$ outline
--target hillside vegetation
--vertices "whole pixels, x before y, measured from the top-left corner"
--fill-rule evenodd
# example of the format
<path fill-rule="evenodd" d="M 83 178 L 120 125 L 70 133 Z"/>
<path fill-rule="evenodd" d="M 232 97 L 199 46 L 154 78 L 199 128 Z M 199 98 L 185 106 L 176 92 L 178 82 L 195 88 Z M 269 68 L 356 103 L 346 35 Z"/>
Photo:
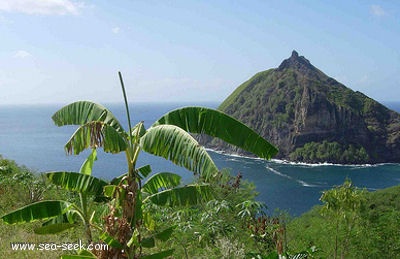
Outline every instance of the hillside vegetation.
<path fill-rule="evenodd" d="M 332 190 L 337 195 L 342 191 L 346 189 L 358 194 L 352 196 L 352 200 L 347 207 L 343 206 L 344 199 L 338 200 L 330 199 L 330 202 L 338 202 L 335 204 L 330 204 L 341 210 L 340 213 L 327 215 L 326 210 L 327 204 L 326 200 L 324 206 L 317 206 L 308 212 L 290 222 L 287 229 L 288 249 L 298 249 L 305 246 L 315 246 L 318 251 L 318 258 L 398 258 L 400 255 L 400 237 L 399 233 L 400 221 L 400 186 L 397 186 L 373 192 L 368 192 L 357 189 L 345 184 Z M 347 196 L 341 196 L 342 199 Z"/>
<path fill-rule="evenodd" d="M 331 190 L 327 190 L 322 197 L 323 206 L 318 206 L 298 218 L 290 219 L 286 214 L 278 214 L 272 217 L 262 213 L 264 209 L 263 204 L 255 201 L 254 185 L 241 180 L 241 176 L 231 177 L 226 171 L 214 187 L 217 193 L 216 199 L 198 206 L 174 208 L 153 206 L 148 209 L 154 215 L 153 229 L 161 229 L 172 225 L 176 226 L 174 234 L 167 242 L 159 242 L 152 250 L 157 251 L 169 248 L 175 249 L 174 258 L 277 258 L 277 250 L 289 257 L 301 252 L 302 258 L 335 258 L 335 243 L 336 245 L 336 258 L 395 258 L 400 255 L 400 236 L 398 231 L 400 224 L 400 185 L 390 188 L 373 192 L 369 192 L 352 187 L 350 181 Z M 64 191 L 49 183 L 36 173 L 10 160 L 0 158 L 0 216 L 11 210 L 38 200 L 53 199 L 65 199 L 74 203 L 79 198 L 72 192 Z M 23 225 L 7 225 L 0 221 L 0 250 L 3 258 L 57 258 L 64 254 L 74 254 L 74 251 L 13 251 L 9 244 L 15 242 L 52 243 L 73 243 L 84 239 L 84 229 L 78 225 L 57 235 L 36 235 L 34 229 L 40 226 L 41 222 Z M 102 211 L 94 201 L 90 201 L 91 206 L 97 207 L 96 211 Z M 99 232 L 93 232 L 93 239 L 98 240 Z"/>

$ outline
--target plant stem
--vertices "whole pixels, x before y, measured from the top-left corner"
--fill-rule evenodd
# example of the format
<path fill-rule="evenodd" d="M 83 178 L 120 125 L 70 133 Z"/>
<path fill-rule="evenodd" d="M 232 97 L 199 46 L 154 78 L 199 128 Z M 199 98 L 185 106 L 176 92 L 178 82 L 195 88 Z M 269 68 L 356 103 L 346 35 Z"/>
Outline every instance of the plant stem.
<path fill-rule="evenodd" d="M 118 72 L 119 77 L 123 93 L 124 100 L 125 104 L 126 112 L 128 121 L 129 129 L 129 136 L 131 139 L 132 142 L 132 129 L 130 115 L 129 110 L 127 97 L 126 93 L 122 76 L 121 72 Z"/>

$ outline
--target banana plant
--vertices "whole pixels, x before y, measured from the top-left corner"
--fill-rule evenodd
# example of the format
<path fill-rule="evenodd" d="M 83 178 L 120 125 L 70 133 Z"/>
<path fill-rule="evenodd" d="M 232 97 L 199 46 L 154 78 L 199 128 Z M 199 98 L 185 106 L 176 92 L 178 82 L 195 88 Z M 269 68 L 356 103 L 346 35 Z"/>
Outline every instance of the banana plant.
<path fill-rule="evenodd" d="M 1 217 L 5 223 L 12 224 L 27 223 L 41 220 L 47 221 L 33 231 L 37 234 L 55 234 L 77 226 L 80 220 L 84 227 L 84 234 L 88 244 L 92 242 L 92 228 L 101 228 L 93 222 L 96 211 L 90 208 L 90 204 L 89 200 L 92 196 L 95 200 L 104 198 L 102 189 L 110 183 L 91 175 L 93 163 L 96 159 L 96 151 L 94 148 L 91 153 L 82 165 L 79 172 L 50 172 L 43 175 L 52 183 L 68 191 L 78 192 L 79 198 L 79 203 L 74 203 L 63 200 L 47 200 L 36 202 L 15 210 Z"/>
<path fill-rule="evenodd" d="M 146 199 L 163 203 L 174 203 L 179 197 L 161 194 L 144 197 L 142 190 L 142 180 L 149 175 L 145 167 L 137 167 L 137 161 L 141 150 L 165 158 L 180 166 L 184 167 L 198 175 L 207 183 L 219 174 L 219 170 L 205 149 L 192 137 L 191 133 L 206 134 L 215 137 L 242 148 L 264 159 L 269 159 L 277 153 L 277 149 L 251 129 L 233 118 L 217 110 L 201 107 L 188 107 L 175 110 L 168 113 L 155 122 L 149 129 L 145 129 L 142 121 L 132 127 L 127 98 L 121 72 L 119 76 L 124 99 L 129 130 L 125 130 L 115 116 L 104 106 L 88 101 L 78 101 L 65 106 L 56 112 L 52 117 L 57 126 L 72 125 L 77 125 L 78 127 L 66 144 L 65 149 L 68 154 L 78 154 L 88 148 L 103 148 L 104 152 L 115 153 L 124 152 L 126 157 L 128 172 L 116 181 L 106 191 L 116 203 L 106 223 L 106 239 L 122 244 L 123 248 L 113 254 L 114 258 L 126 257 L 133 258 L 142 255 L 142 237 L 140 231 L 143 220 L 142 204 Z M 200 193 L 209 187 L 205 186 L 193 186 L 192 189 Z M 175 189 L 175 194 L 179 193 Z M 119 219 L 116 223 L 114 219 Z"/>
<path fill-rule="evenodd" d="M 176 226 L 171 226 L 165 229 L 157 229 L 157 222 L 153 218 L 150 207 L 168 206 L 173 208 L 197 205 L 203 201 L 207 201 L 214 198 L 213 192 L 211 188 L 208 184 L 192 184 L 181 186 L 181 176 L 170 172 L 162 172 L 150 176 L 144 183 L 141 189 L 141 201 L 142 205 L 137 213 L 141 214 L 141 220 L 144 227 L 150 235 L 144 236 L 141 241 L 141 246 L 144 248 L 154 248 L 156 243 L 167 241 L 171 236 Z M 147 255 L 150 258 L 163 258 L 167 256 L 171 256 L 174 250 L 170 249 L 156 254 Z M 146 258 L 146 252 L 141 255 Z"/>
<path fill-rule="evenodd" d="M 140 177 L 147 177 L 140 189 L 135 210 L 136 228 L 131 237 L 127 243 L 129 245 L 134 245 L 140 248 L 140 255 L 145 258 L 163 258 L 172 255 L 173 249 L 160 252 L 155 254 L 147 255 L 142 250 L 142 248 L 154 248 L 156 243 L 168 240 L 171 236 L 175 227 L 172 226 L 160 231 L 155 228 L 156 224 L 151 213 L 147 210 L 148 206 L 161 206 L 180 207 L 192 205 L 197 205 L 203 201 L 207 201 L 214 198 L 211 187 L 207 184 L 192 184 L 181 186 L 181 176 L 168 172 L 157 173 L 150 176 L 151 170 L 150 165 L 146 165 L 137 169 L 140 173 Z M 115 228 L 107 233 L 103 233 L 102 238 L 111 248 L 102 258 L 115 258 L 123 247 L 123 240 L 114 238 L 122 235 L 119 233 L 123 220 L 118 218 L 112 213 L 106 220 L 106 229 L 110 230 L 115 224 L 120 228 Z M 112 180 L 110 185 L 104 187 L 104 194 L 108 197 L 113 198 L 112 208 L 117 209 L 123 207 L 126 197 L 125 189 L 120 185 L 125 182 L 120 180 L 128 176 L 125 174 Z M 144 236 L 137 230 L 142 229 L 146 229 L 147 234 L 151 233 L 150 235 Z"/>

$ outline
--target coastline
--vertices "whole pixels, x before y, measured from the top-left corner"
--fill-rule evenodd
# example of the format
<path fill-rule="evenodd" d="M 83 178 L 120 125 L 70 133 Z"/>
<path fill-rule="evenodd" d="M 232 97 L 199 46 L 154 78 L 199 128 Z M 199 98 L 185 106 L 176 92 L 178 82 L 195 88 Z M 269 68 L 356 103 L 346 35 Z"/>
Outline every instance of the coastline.
<path fill-rule="evenodd" d="M 266 160 L 262 158 L 255 157 L 242 155 L 235 153 L 229 153 L 224 151 L 211 149 L 212 148 L 205 148 L 206 150 L 207 151 L 226 156 L 233 157 L 250 159 L 255 160 L 259 160 L 269 162 L 273 162 L 277 164 L 281 164 L 297 166 L 319 167 L 327 166 L 348 167 L 361 167 L 359 168 L 368 167 L 376 167 L 386 165 L 395 165 L 400 166 L 400 163 L 387 163 L 365 164 L 347 164 L 331 163 L 327 162 L 321 163 L 312 163 L 300 162 L 277 159 L 274 159 Z"/>

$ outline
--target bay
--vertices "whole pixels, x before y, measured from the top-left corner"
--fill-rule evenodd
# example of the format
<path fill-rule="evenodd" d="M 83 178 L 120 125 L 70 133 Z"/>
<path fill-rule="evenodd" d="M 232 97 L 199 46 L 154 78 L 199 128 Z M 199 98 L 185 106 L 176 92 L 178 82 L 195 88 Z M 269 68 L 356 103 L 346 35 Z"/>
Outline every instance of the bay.
<path fill-rule="evenodd" d="M 259 195 L 257 199 L 266 203 L 269 214 L 278 209 L 286 211 L 295 216 L 303 213 L 319 203 L 321 192 L 343 183 L 346 178 L 350 178 L 355 186 L 372 191 L 400 184 L 400 164 L 359 165 L 305 164 L 298 164 L 275 160 L 270 161 L 222 154 L 210 151 L 211 156 L 219 168 L 229 168 L 233 176 L 240 173 L 244 180 L 254 182 Z M 63 105 L 27 105 L 23 106 L 0 106 L 0 154 L 5 158 L 14 160 L 19 164 L 24 165 L 38 172 L 57 171 L 77 171 L 89 152 L 85 152 L 78 156 L 67 156 L 63 148 L 64 145 L 76 128 L 71 126 L 63 127 L 58 127 L 54 125 L 51 119 L 52 114 Z M 147 128 L 159 117 L 170 110 L 187 105 L 183 103 L 139 103 L 130 105 L 132 120 L 133 124 L 143 120 Z M 93 174 L 101 178 L 110 179 L 127 171 L 124 154 L 113 155 L 99 152 L 99 157 L 94 166 Z M 138 165 L 151 164 L 153 172 L 170 171 L 182 175 L 184 183 L 189 183 L 193 178 L 192 173 L 164 159 L 142 152 L 139 158 Z M 123 125 L 127 125 L 123 105 L 109 104 L 105 105 L 113 112 Z M 400 103 L 385 103 L 393 110 L 400 111 Z M 219 104 L 213 103 L 201 103 L 196 105 L 214 108 Z"/>

